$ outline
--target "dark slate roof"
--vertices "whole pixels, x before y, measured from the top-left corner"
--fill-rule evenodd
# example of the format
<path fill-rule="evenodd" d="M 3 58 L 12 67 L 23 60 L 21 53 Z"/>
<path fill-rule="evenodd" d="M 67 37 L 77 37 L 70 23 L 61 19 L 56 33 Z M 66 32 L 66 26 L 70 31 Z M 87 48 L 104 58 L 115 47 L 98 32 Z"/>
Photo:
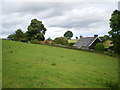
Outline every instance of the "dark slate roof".
<path fill-rule="evenodd" d="M 88 46 L 97 38 L 95 37 L 82 37 L 84 38 L 80 38 L 73 46 L 80 46 L 78 47 L 83 46 Z"/>

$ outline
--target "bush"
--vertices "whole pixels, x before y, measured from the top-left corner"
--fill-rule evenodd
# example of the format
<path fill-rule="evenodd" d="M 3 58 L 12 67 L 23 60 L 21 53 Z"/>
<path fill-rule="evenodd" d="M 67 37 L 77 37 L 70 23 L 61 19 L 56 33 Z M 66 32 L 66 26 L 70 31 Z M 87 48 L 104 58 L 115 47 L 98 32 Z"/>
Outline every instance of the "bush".
<path fill-rule="evenodd" d="M 72 45 L 76 43 L 74 43 L 70 43 L 67 45 L 72 46 L 74 46 Z"/>
<path fill-rule="evenodd" d="M 97 43 L 95 46 L 94 50 L 97 52 L 104 52 L 105 48 L 103 44 L 101 43 Z"/>
<path fill-rule="evenodd" d="M 59 37 L 55 38 L 54 42 L 57 44 L 66 45 L 68 44 L 68 40 L 64 37 Z"/>
<path fill-rule="evenodd" d="M 45 40 L 47 41 L 51 41 L 53 40 L 49 37 L 49 38 Z"/>
<path fill-rule="evenodd" d="M 34 44 L 41 44 L 39 43 L 41 42 L 36 39 L 29 41 Z"/>

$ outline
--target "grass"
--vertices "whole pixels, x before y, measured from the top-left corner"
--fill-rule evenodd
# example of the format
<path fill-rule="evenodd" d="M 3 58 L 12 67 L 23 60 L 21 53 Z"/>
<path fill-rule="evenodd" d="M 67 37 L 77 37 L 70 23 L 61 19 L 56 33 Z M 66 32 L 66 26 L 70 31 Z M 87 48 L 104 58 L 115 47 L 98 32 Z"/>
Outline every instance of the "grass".
<path fill-rule="evenodd" d="M 113 42 L 110 40 L 106 40 L 108 41 L 103 42 L 103 46 L 104 44 L 105 48 L 110 48 L 108 47 L 113 46 L 113 44 L 110 44 Z"/>
<path fill-rule="evenodd" d="M 68 40 L 68 43 L 75 43 L 79 40 L 75 39 L 70 39 L 72 40 Z"/>
<path fill-rule="evenodd" d="M 0 39 L 0 89 L 2 89 L 2 41 Z"/>
<path fill-rule="evenodd" d="M 3 65 L 3 88 L 105 88 L 109 87 L 109 86 L 105 84 L 110 81 L 113 82 L 117 82 L 118 78 L 118 60 L 117 58 L 99 54 L 97 54 L 89 52 L 74 50 L 67 49 L 63 48 L 49 46 L 41 45 L 30 44 L 12 41 L 3 40 L 3 53 L 2 51 L 3 57 L 2 63 Z"/>

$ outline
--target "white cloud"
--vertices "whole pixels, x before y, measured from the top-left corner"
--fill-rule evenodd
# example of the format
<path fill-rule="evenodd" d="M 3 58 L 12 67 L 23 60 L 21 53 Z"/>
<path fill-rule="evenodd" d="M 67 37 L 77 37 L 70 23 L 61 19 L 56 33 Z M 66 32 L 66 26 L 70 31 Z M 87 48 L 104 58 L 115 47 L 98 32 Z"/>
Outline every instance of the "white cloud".
<path fill-rule="evenodd" d="M 117 8 L 117 3 L 109 2 L 110 3 L 104 2 L 100 2 L 102 3 L 96 2 L 95 3 L 89 2 L 80 2 L 74 3 L 76 2 L 68 3 L 57 3 L 53 2 L 51 3 L 45 2 L 40 3 L 31 2 L 33 3 L 23 2 L 19 2 L 21 3 L 15 2 L 4 2 L 2 5 L 3 18 L 2 19 L 2 33 L 4 34 L 3 36 L 14 33 L 18 28 L 20 28 L 25 32 L 32 19 L 36 18 L 41 21 L 42 21 L 45 26 L 46 28 L 47 26 L 47 31 L 45 37 L 47 38 L 49 37 L 54 38 L 59 36 L 63 36 L 64 33 L 68 30 L 69 30 L 73 31 L 74 35 L 74 37 L 82 35 L 88 36 L 91 35 L 98 33 L 96 34 L 102 35 L 107 34 L 107 33 L 109 29 L 109 19 L 112 12 L 114 10 Z"/>
<path fill-rule="evenodd" d="M 120 0 L 0 0 L 3 2 L 17 2 L 15 1 L 20 2 L 118 2 Z"/>

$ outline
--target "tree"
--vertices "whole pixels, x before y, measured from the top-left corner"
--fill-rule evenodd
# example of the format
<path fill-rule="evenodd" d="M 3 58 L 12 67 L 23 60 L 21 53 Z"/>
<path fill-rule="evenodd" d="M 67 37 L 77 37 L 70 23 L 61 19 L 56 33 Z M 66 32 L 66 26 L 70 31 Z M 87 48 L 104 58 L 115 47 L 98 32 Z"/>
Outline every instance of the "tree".
<path fill-rule="evenodd" d="M 111 37 L 112 40 L 114 45 L 113 44 L 113 48 L 116 53 L 120 53 L 120 45 L 119 41 L 120 37 L 120 11 L 116 10 L 114 11 L 113 12 L 111 16 L 110 22 L 110 26 L 112 30 L 111 30 L 108 32 Z"/>
<path fill-rule="evenodd" d="M 49 38 L 45 40 L 47 41 L 51 41 L 53 40 L 49 37 Z"/>
<path fill-rule="evenodd" d="M 112 40 L 111 39 L 108 35 L 104 35 L 104 36 L 99 37 L 102 41 L 103 42 L 108 40 Z"/>
<path fill-rule="evenodd" d="M 64 37 L 58 37 L 54 39 L 54 41 L 56 44 L 67 45 L 68 44 L 68 40 Z"/>
<path fill-rule="evenodd" d="M 73 33 L 71 31 L 67 31 L 66 33 L 65 31 L 64 37 L 68 38 L 66 39 L 71 39 L 73 37 Z"/>
<path fill-rule="evenodd" d="M 105 49 L 104 45 L 101 43 L 97 43 L 95 46 L 94 50 L 97 52 L 103 52 Z"/>
<path fill-rule="evenodd" d="M 15 34 L 10 34 L 7 38 L 14 40 Z"/>
<path fill-rule="evenodd" d="M 78 37 L 75 38 L 78 39 Z"/>
<path fill-rule="evenodd" d="M 43 22 L 36 19 L 32 19 L 34 20 L 31 20 L 31 22 L 29 26 L 28 27 L 28 31 L 26 32 L 27 34 L 28 40 L 32 40 L 36 39 L 40 41 L 44 41 L 45 39 L 44 34 L 45 36 L 45 31 L 47 30 L 42 23 Z"/>
<path fill-rule="evenodd" d="M 39 43 L 41 42 L 36 39 L 29 41 L 34 44 L 41 44 Z"/>
<path fill-rule="evenodd" d="M 17 29 L 17 31 L 15 33 L 14 40 L 19 41 L 20 41 L 25 38 L 25 36 L 21 29 Z"/>
<path fill-rule="evenodd" d="M 25 34 L 26 33 L 22 33 L 24 32 L 20 29 L 17 29 L 17 31 L 15 31 L 15 34 L 12 34 L 7 37 L 8 38 L 9 38 L 16 41 L 21 41 L 26 39 Z"/>

